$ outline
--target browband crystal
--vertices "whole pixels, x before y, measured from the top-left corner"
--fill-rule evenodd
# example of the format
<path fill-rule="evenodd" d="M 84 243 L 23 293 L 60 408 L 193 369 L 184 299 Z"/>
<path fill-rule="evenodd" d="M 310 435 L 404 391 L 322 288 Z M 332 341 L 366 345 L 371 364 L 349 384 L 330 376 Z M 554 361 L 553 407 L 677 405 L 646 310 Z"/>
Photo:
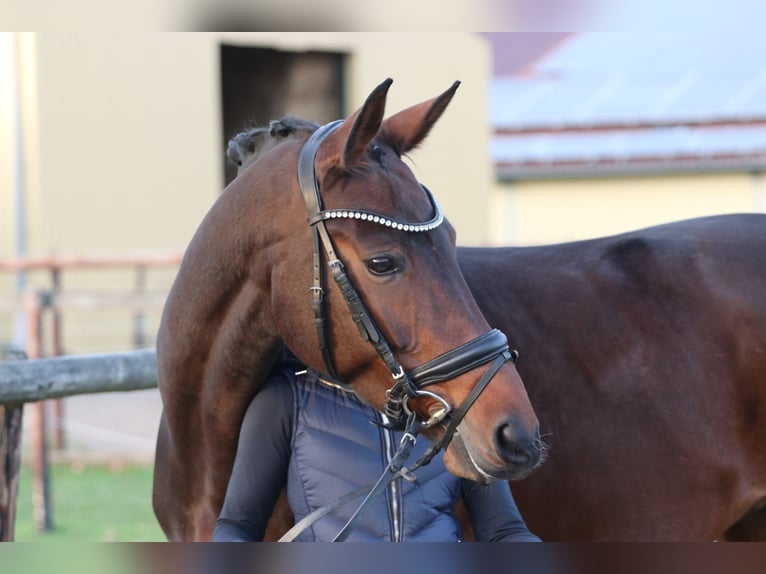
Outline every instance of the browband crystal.
<path fill-rule="evenodd" d="M 432 230 L 440 226 L 444 222 L 444 218 L 441 208 L 432 193 L 424 186 L 422 186 L 426 193 L 434 209 L 435 213 L 434 217 L 429 221 L 422 223 L 418 223 L 400 222 L 383 215 L 373 212 L 361 210 L 343 209 L 338 209 L 322 211 L 309 218 L 309 223 L 313 225 L 320 221 L 325 221 L 331 219 L 355 219 L 372 222 L 389 228 L 413 233 L 426 232 Z"/>

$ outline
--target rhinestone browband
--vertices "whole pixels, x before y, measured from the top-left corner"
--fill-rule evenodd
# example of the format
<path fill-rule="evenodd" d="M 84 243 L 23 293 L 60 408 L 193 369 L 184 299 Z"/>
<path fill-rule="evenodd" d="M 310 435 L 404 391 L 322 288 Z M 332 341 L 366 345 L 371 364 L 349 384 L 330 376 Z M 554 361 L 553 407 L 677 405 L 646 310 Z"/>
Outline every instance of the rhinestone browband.
<path fill-rule="evenodd" d="M 377 213 L 363 210 L 345 209 L 339 209 L 322 211 L 309 218 L 309 223 L 313 225 L 320 221 L 325 221 L 331 219 L 355 219 L 372 222 L 393 229 L 409 232 L 426 232 L 434 229 L 440 226 L 444 222 L 444 217 L 441 208 L 432 193 L 424 186 L 422 186 L 430 200 L 435 212 L 435 216 L 429 221 L 422 223 L 411 223 L 399 222 L 388 217 Z"/>

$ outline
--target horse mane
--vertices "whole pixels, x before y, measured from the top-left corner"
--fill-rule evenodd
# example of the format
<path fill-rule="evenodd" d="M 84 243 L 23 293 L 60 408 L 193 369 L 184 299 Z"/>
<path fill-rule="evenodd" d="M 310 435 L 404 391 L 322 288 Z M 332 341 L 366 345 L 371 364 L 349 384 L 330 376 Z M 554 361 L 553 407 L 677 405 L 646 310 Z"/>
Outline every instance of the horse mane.
<path fill-rule="evenodd" d="M 290 116 L 287 116 L 279 120 L 271 120 L 267 126 L 253 127 L 237 134 L 229 141 L 226 153 L 228 161 L 239 167 L 240 171 L 255 160 L 266 151 L 286 139 L 294 136 L 311 134 L 320 126 L 316 123 Z"/>

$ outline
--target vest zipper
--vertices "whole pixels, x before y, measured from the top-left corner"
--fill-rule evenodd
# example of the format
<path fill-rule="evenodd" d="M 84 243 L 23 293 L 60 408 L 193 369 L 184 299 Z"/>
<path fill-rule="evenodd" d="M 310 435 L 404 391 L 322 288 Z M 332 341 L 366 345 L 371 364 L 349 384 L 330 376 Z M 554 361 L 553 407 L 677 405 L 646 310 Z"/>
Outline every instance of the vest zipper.
<path fill-rule="evenodd" d="M 392 521 L 393 534 L 392 538 L 393 542 L 401 542 L 402 538 L 400 517 L 402 509 L 402 501 L 401 488 L 399 479 L 395 479 L 390 484 L 390 497 L 391 505 L 390 509 Z M 386 465 L 390 464 L 395 453 L 396 440 L 392 430 L 380 427 L 383 434 L 386 449 Z M 384 424 L 388 424 L 389 421 L 385 414 L 380 413 Z"/>

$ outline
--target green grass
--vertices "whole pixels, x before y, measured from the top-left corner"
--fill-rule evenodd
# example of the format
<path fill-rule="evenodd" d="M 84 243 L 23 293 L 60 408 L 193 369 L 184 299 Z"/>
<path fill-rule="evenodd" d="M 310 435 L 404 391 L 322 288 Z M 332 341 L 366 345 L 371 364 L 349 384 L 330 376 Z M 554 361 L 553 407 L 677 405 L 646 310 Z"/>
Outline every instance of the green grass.
<path fill-rule="evenodd" d="M 151 505 L 152 466 L 120 465 L 84 465 L 80 463 L 52 465 L 50 471 L 51 514 L 53 526 L 52 532 L 38 534 L 33 523 L 31 485 L 31 470 L 27 467 L 22 467 L 20 481 L 15 530 L 15 540 L 21 542 L 60 541 L 100 542 L 164 541 L 165 538 L 154 516 Z"/>

